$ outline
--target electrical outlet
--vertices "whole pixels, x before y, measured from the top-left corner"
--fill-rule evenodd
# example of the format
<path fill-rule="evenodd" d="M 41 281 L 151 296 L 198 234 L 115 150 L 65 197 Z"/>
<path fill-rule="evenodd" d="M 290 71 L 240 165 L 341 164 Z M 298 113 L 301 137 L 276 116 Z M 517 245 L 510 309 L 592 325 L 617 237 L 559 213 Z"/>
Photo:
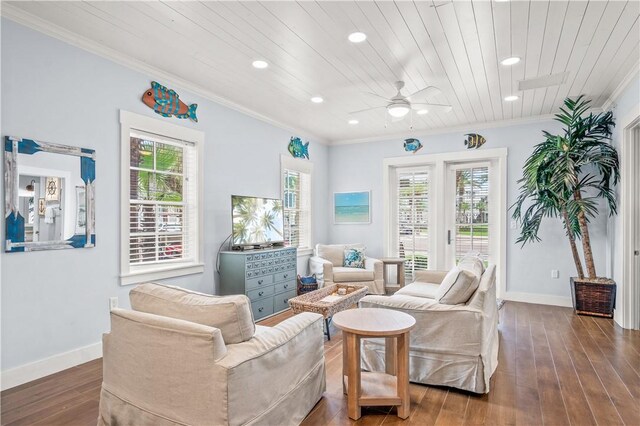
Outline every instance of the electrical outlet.
<path fill-rule="evenodd" d="M 551 271 L 551 277 L 555 279 L 558 279 L 559 277 L 559 270 L 554 270 L 556 269 L 552 270 Z"/>
<path fill-rule="evenodd" d="M 109 299 L 109 303 L 110 311 L 116 308 L 118 308 L 118 297 L 110 297 Z"/>

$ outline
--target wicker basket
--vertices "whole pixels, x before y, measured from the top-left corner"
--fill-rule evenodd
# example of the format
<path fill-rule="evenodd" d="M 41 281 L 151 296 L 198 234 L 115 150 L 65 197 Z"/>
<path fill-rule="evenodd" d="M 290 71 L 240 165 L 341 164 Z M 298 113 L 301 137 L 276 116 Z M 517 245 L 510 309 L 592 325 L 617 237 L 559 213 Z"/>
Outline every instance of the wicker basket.
<path fill-rule="evenodd" d="M 299 275 L 297 275 L 297 295 L 304 294 L 318 289 L 318 284 L 316 279 L 315 274 L 310 277 L 302 277 Z"/>
<path fill-rule="evenodd" d="M 572 299 L 575 312 L 580 315 L 586 315 L 610 318 L 613 318 L 613 312 L 615 307 L 616 291 L 616 285 L 613 280 L 605 279 L 599 279 L 595 282 L 572 277 L 571 278 Z"/>

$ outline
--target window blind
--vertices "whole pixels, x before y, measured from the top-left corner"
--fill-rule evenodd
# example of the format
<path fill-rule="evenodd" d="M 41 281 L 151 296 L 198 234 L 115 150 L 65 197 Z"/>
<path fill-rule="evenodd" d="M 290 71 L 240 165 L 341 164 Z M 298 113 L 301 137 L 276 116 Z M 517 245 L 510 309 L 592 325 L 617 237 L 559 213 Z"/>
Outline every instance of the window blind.
<path fill-rule="evenodd" d="M 285 168 L 283 171 L 283 190 L 284 212 L 284 224 L 285 244 L 289 246 L 301 248 L 309 248 L 311 244 L 310 240 L 311 212 L 311 178 L 310 174 Z"/>
<path fill-rule="evenodd" d="M 408 279 L 412 278 L 416 270 L 428 269 L 430 244 L 429 237 L 429 172 L 425 170 L 397 169 L 396 191 L 397 197 L 396 223 L 395 227 L 398 255 L 405 259 L 405 272 Z"/>
<path fill-rule="evenodd" d="M 131 266 L 159 264 L 195 261 L 198 241 L 197 151 L 194 143 L 135 130 L 130 132 L 129 203 L 129 262 Z"/>

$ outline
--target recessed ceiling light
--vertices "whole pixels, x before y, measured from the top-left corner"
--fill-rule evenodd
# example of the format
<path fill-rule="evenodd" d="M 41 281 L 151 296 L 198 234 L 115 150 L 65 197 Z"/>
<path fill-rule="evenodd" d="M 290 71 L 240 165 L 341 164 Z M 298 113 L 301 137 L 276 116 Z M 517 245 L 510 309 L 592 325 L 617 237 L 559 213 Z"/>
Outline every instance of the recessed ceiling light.
<path fill-rule="evenodd" d="M 426 109 L 420 109 L 422 110 L 418 110 L 417 113 L 419 115 L 424 115 L 428 113 L 428 110 Z"/>
<path fill-rule="evenodd" d="M 501 61 L 501 64 L 507 66 L 514 65 L 520 62 L 520 57 L 517 57 L 516 56 L 512 57 L 506 58 Z"/>
<path fill-rule="evenodd" d="M 310 99 L 313 103 L 321 103 L 323 102 L 323 98 L 319 96 L 315 96 Z"/>
<path fill-rule="evenodd" d="M 509 0 L 493 0 L 496 2 L 507 2 L 511 0 Z"/>
<path fill-rule="evenodd" d="M 351 33 L 348 37 L 349 41 L 353 43 L 360 43 L 366 40 L 367 37 L 365 33 L 359 32 L 353 32 L 355 33 Z"/>
<path fill-rule="evenodd" d="M 516 95 L 509 95 L 511 96 L 507 96 L 503 99 L 506 101 L 511 102 L 516 100 L 520 98 Z"/>
<path fill-rule="evenodd" d="M 255 68 L 259 69 L 263 69 L 268 67 L 268 63 L 266 61 L 260 60 L 256 60 L 252 62 L 252 66 Z"/>
<path fill-rule="evenodd" d="M 355 125 L 359 123 L 359 121 L 355 119 L 352 119 L 347 122 L 351 125 Z"/>

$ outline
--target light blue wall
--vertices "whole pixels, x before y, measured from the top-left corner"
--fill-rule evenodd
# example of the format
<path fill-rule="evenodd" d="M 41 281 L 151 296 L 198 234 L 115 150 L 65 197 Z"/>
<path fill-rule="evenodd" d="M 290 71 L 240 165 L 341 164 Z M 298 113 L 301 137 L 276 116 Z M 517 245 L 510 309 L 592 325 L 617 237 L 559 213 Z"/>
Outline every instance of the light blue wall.
<path fill-rule="evenodd" d="M 4 19 L 2 23 L 2 136 L 13 135 L 95 149 L 97 154 L 96 215 L 97 248 L 88 249 L 1 254 L 2 371 L 98 342 L 102 333 L 109 329 L 108 297 L 119 296 L 120 306 L 128 306 L 128 292 L 132 288 L 119 286 L 119 158 L 120 140 L 119 109 L 162 119 L 141 102 L 141 96 L 154 77 L 139 73 Z M 174 284 L 209 293 L 215 291 L 214 259 L 219 246 L 230 232 L 230 195 L 239 193 L 280 198 L 280 154 L 288 155 L 287 146 L 291 133 L 204 99 L 168 83 L 188 103 L 198 103 L 199 124 L 170 118 L 173 123 L 205 131 L 204 164 L 204 258 L 206 265 L 204 273 L 169 281 Z M 310 153 L 314 168 L 315 205 L 324 207 L 327 196 L 327 147 L 311 141 Z M 314 235 L 327 235 L 328 208 L 318 208 L 315 216 Z"/>
<path fill-rule="evenodd" d="M 361 242 L 367 246 L 367 252 L 373 256 L 384 256 L 383 237 L 383 159 L 387 157 L 412 156 L 423 156 L 427 159 L 430 154 L 463 151 L 467 148 L 463 144 L 465 133 L 476 132 L 472 127 L 466 132 L 461 132 L 419 137 L 424 146 L 418 153 L 412 154 L 404 152 L 402 139 L 363 144 L 356 144 L 331 147 L 329 152 L 330 170 L 329 187 L 331 191 L 372 190 L 372 223 L 368 225 L 330 225 L 329 239 L 334 242 Z M 575 269 L 568 243 L 559 220 L 547 219 L 541 228 L 542 243 L 530 244 L 523 248 L 515 243 L 518 231 L 507 228 L 507 276 L 506 285 L 507 291 L 569 297 L 569 277 L 575 275 Z M 478 130 L 487 140 L 481 149 L 508 147 L 507 193 L 509 206 L 514 203 L 518 193 L 517 181 L 521 176 L 522 166 L 535 144 L 543 141 L 541 130 L 556 132 L 561 128 L 554 120 L 507 127 Z M 606 215 L 593 221 L 590 229 L 597 268 L 604 274 L 605 270 Z M 551 279 L 551 269 L 559 269 L 560 279 Z M 437 225 L 433 225 L 432 232 L 446 232 L 445 228 L 437 230 Z"/>
<path fill-rule="evenodd" d="M 628 85 L 618 97 L 614 101 L 613 109 L 615 118 L 618 124 L 613 134 L 613 143 L 620 151 L 622 144 L 623 127 L 624 125 L 623 120 L 628 119 L 633 110 L 640 104 L 640 73 L 638 73 L 632 79 Z M 620 286 L 623 282 L 623 263 L 622 214 L 610 219 L 609 226 L 609 250 L 608 273 Z M 618 306 L 620 306 L 620 297 L 623 293 L 618 291 Z M 636 182 L 636 190 L 640 187 L 640 183 Z M 618 195 L 620 195 L 620 187 L 618 187 Z"/>

